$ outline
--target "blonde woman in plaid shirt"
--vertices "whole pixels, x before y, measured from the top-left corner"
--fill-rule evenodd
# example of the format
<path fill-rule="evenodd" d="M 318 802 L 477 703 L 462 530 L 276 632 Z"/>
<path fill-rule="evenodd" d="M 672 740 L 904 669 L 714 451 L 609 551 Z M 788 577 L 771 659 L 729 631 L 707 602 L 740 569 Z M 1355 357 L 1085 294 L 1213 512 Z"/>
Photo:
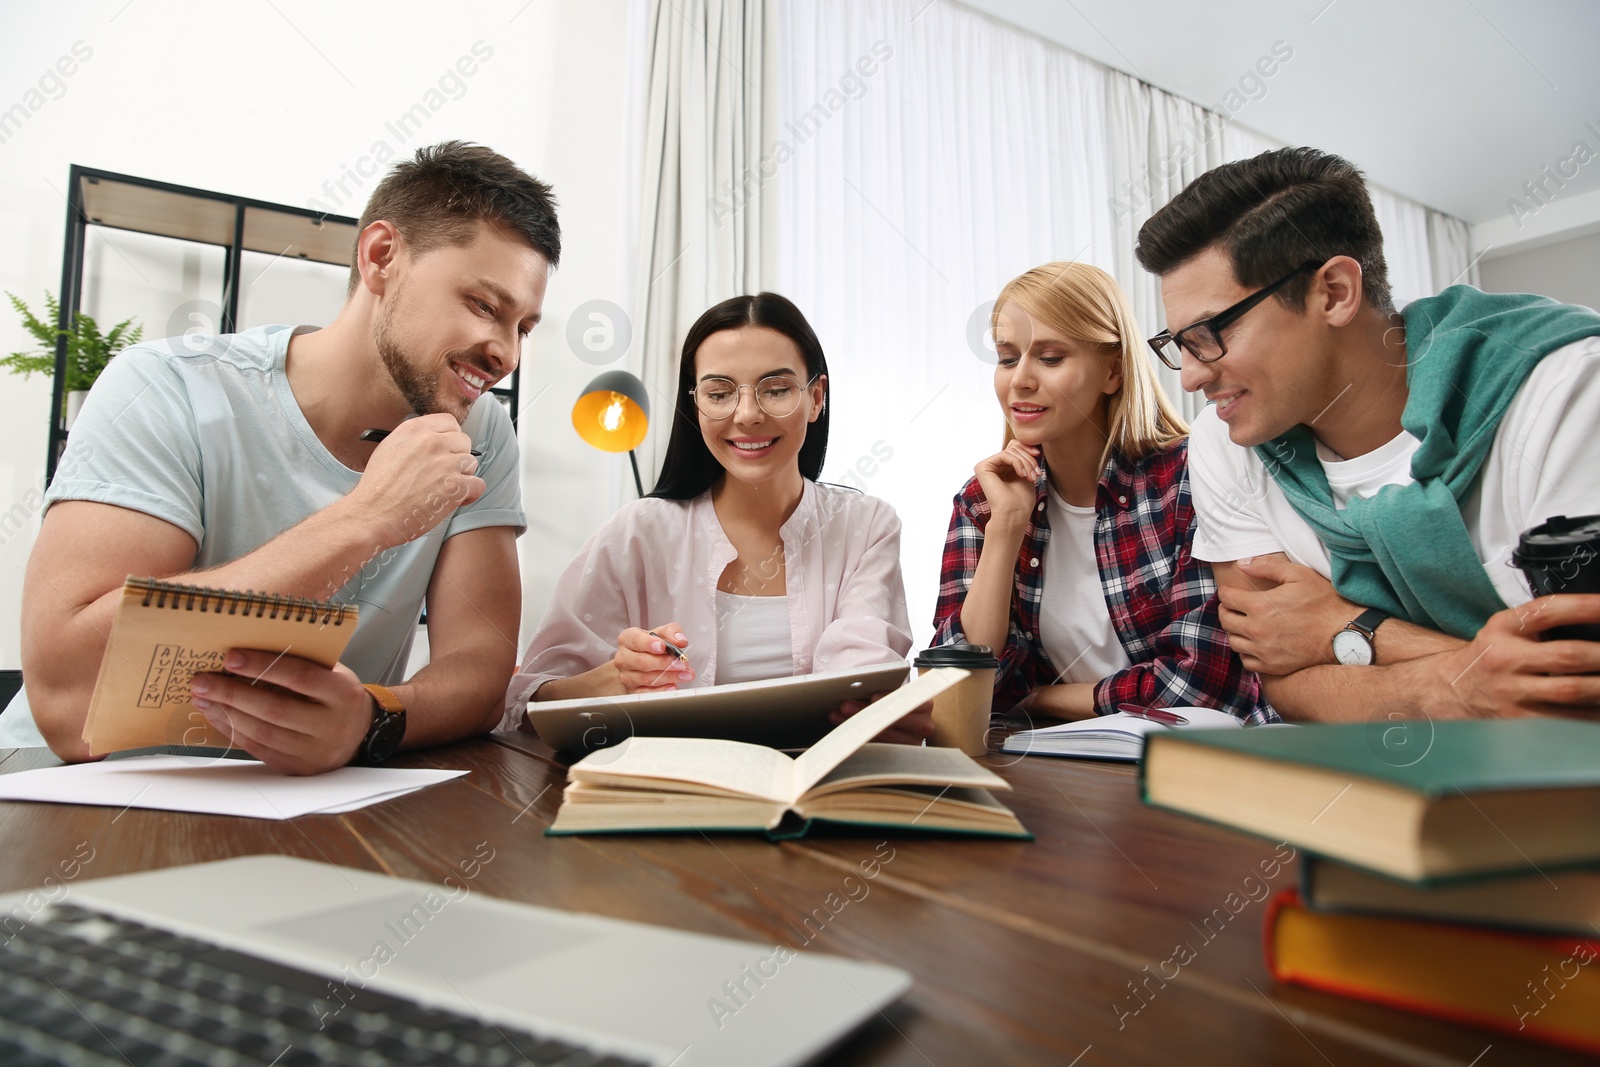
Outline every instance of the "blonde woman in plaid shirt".
<path fill-rule="evenodd" d="M 1276 715 L 1259 700 L 1257 678 L 1243 669 L 1218 621 L 1215 585 L 1208 566 L 1191 556 L 1193 514 L 1188 481 L 1186 427 L 1159 386 L 1126 298 L 1111 276 L 1088 264 L 1062 262 L 1032 269 L 1006 285 L 996 302 L 992 325 L 997 354 L 994 389 L 1007 423 L 1005 448 L 975 465 L 975 475 L 955 498 L 935 616 L 936 644 L 963 641 L 991 646 L 999 658 L 993 709 L 1070 719 L 1114 712 L 1123 702 L 1150 707 L 1193 705 L 1222 709 L 1250 722 L 1274 721 Z"/>

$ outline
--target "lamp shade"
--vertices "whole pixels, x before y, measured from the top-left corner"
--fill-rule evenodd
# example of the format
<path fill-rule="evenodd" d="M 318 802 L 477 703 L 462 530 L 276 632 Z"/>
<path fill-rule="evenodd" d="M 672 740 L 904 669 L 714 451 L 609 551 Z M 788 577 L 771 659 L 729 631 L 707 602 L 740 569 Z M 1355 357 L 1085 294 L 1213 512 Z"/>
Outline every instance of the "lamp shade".
<path fill-rule="evenodd" d="M 620 370 L 603 373 L 588 384 L 573 407 L 572 420 L 574 428 L 582 439 L 591 446 L 610 452 L 629 452 L 643 442 L 648 428 L 649 412 L 648 394 L 641 380 L 629 372 Z"/>

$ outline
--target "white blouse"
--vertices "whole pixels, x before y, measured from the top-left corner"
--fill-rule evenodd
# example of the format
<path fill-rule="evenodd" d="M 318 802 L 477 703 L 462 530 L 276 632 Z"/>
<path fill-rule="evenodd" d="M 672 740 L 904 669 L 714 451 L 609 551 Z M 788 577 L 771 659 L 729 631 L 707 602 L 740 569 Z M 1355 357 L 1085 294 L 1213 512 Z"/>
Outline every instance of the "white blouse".
<path fill-rule="evenodd" d="M 678 622 L 690 640 L 685 650 L 696 673 L 695 686 L 719 682 L 717 582 L 738 554 L 721 527 L 708 492 L 690 502 L 647 498 L 626 504 L 592 536 L 559 579 L 548 609 L 508 687 L 503 728 L 514 728 L 521 722 L 527 699 L 548 680 L 578 675 L 613 659 L 622 630 Z M 843 670 L 904 659 L 912 646 L 900 566 L 900 522 L 892 507 L 879 499 L 805 480 L 801 501 L 780 530 L 784 554 L 791 675 Z"/>

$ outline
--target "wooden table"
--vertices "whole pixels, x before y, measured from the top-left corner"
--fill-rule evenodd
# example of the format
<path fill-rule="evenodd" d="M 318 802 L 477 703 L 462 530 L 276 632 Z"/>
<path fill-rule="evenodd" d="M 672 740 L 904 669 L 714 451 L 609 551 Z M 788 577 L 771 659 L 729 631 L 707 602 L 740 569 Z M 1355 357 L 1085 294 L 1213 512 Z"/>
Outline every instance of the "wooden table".
<path fill-rule="evenodd" d="M 910 995 L 850 1041 L 830 1062 L 849 1065 L 1150 1064 L 1473 1065 L 1572 1064 L 1592 1062 L 1553 1048 L 1272 983 L 1261 953 L 1261 865 L 1274 859 L 1274 845 L 1141 805 L 1129 765 L 991 756 L 986 761 L 1016 786 L 1007 801 L 1037 838 L 1034 843 L 834 833 L 782 845 L 744 836 L 545 837 L 564 784 L 564 766 L 533 736 L 514 735 L 467 742 L 405 757 L 401 765 L 469 769 L 464 778 L 356 812 L 278 822 L 150 811 L 0 802 L 0 891 L 39 887 L 87 844 L 94 856 L 77 877 L 89 878 L 255 853 L 282 853 L 439 883 L 466 861 L 493 849 L 472 886 L 494 896 L 898 965 L 915 976 Z M 0 774 L 56 763 L 44 750 L 0 750 Z M 1290 862 L 1270 882 L 1275 889 L 1294 884 L 1299 863 Z M 1194 957 L 1172 978 L 1174 950 L 1182 944 Z"/>

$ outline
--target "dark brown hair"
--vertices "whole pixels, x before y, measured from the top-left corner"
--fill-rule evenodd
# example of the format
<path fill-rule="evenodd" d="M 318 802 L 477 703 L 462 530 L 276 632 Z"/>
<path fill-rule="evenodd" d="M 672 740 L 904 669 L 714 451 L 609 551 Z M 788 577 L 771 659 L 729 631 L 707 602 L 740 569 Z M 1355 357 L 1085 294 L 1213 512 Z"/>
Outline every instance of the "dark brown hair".
<path fill-rule="evenodd" d="M 1251 288 L 1267 286 L 1307 262 L 1321 263 L 1337 255 L 1351 256 L 1362 268 L 1364 300 L 1375 312 L 1393 312 L 1381 231 L 1361 171 L 1341 157 L 1306 147 L 1276 149 L 1243 161 L 1222 165 L 1199 176 L 1141 227 L 1135 254 L 1147 271 L 1164 276 L 1208 248 L 1219 246 L 1225 251 L 1240 285 Z M 1310 277 L 1303 274 L 1278 291 L 1275 298 L 1292 310 L 1302 309 Z"/>
<path fill-rule="evenodd" d="M 444 245 L 469 244 L 476 232 L 479 219 L 517 231 L 554 268 L 560 257 L 560 230 L 552 187 L 528 174 L 505 157 L 483 146 L 455 140 L 418 149 L 413 159 L 397 163 L 372 193 L 359 221 L 357 240 L 371 223 L 381 220 L 394 224 L 414 256 Z M 347 292 L 353 292 L 359 281 L 358 256 L 353 252 L 351 274 Z"/>
<path fill-rule="evenodd" d="M 754 326 L 772 329 L 795 343 L 805 364 L 808 381 L 829 373 L 821 343 L 800 310 L 787 298 L 770 292 L 732 297 L 709 309 L 690 327 L 682 349 L 674 419 L 661 471 L 649 496 L 677 500 L 692 500 L 713 486 L 725 472 L 704 441 L 695 404 L 689 393 L 696 383 L 695 366 L 698 350 L 708 337 L 720 332 Z M 797 460 L 801 474 L 813 482 L 819 477 L 824 462 L 829 432 L 829 404 L 825 402 L 817 419 L 808 426 Z"/>

